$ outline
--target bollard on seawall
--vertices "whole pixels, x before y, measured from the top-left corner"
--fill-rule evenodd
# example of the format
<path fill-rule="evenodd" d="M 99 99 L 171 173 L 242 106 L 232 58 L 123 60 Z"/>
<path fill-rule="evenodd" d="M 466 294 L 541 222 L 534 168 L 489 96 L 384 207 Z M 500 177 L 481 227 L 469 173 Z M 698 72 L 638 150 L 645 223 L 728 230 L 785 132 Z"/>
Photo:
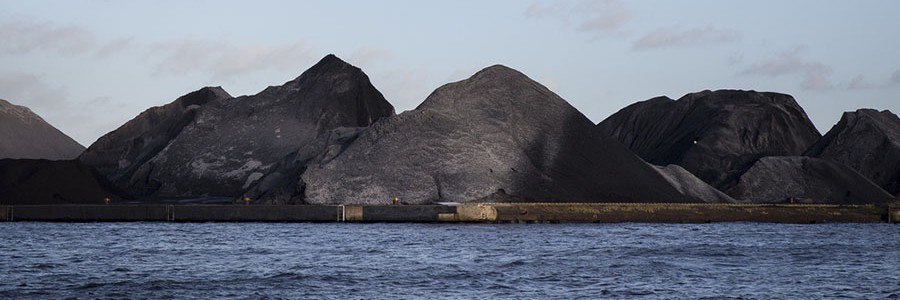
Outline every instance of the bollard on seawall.
<path fill-rule="evenodd" d="M 900 223 L 900 207 L 894 206 L 889 206 L 888 211 L 888 222 L 891 223 Z"/>

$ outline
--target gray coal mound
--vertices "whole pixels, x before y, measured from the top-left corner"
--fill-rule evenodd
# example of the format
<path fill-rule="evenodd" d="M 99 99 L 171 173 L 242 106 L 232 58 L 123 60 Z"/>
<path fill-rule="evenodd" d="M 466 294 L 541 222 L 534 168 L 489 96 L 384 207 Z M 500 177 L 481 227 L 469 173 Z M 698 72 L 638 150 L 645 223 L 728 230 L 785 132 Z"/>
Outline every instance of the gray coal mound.
<path fill-rule="evenodd" d="M 48 123 L 39 116 L 26 107 L 13 104 L 0 98 L 0 142 L 0 158 L 66 160 L 74 159 L 86 149 L 70 137 Z"/>
<path fill-rule="evenodd" d="M 727 189 L 728 194 L 743 202 L 785 202 L 792 198 L 801 203 L 861 204 L 870 203 L 885 203 L 893 201 L 894 197 L 860 174 L 847 166 L 829 160 L 798 156 L 788 157 L 766 157 L 758 160 L 747 171 L 742 174 L 735 184 Z"/>
<path fill-rule="evenodd" d="M 186 197 L 209 196 L 239 197 L 287 156 L 298 151 L 322 135 L 343 127 L 365 127 L 379 119 L 394 115 L 393 108 L 360 69 L 346 63 L 333 55 L 328 55 L 297 78 L 282 85 L 270 87 L 255 95 L 232 98 L 220 89 L 210 88 L 187 95 L 155 112 L 146 112 L 109 135 L 109 140 L 92 146 L 82 158 L 88 164 L 95 165 L 122 188 L 141 197 Z"/>
<path fill-rule="evenodd" d="M 868 178 L 888 192 L 900 197 L 900 118 L 891 112 L 886 110 L 880 112 L 872 109 L 861 109 L 854 112 L 845 112 L 839 122 L 821 139 L 803 155 L 834 161 L 848 166 Z"/>
<path fill-rule="evenodd" d="M 666 97 L 659 97 L 633 104 L 619 111 L 597 125 L 599 130 L 614 137 L 649 163 L 657 165 L 676 164 L 713 186 L 720 189 L 748 168 L 750 164 L 763 157 L 800 155 L 811 145 L 816 142 L 820 135 L 803 110 L 790 95 L 776 93 L 733 90 L 719 90 L 687 94 L 676 101 Z"/>
<path fill-rule="evenodd" d="M 612 138 L 595 129 L 594 124 L 564 100 L 543 86 L 515 70 L 497 65 L 480 71 L 468 79 L 442 86 L 436 90 L 416 109 L 380 121 L 361 131 L 349 145 L 331 144 L 329 152 L 310 164 L 301 177 L 303 199 L 307 203 L 341 203 L 386 204 L 396 197 L 409 204 L 478 201 L 502 202 L 509 201 L 570 202 L 699 202 L 698 198 L 681 193 L 661 174 Z"/>
<path fill-rule="evenodd" d="M 136 195 L 146 195 L 153 191 L 140 188 L 148 185 L 157 186 L 158 184 L 147 182 L 145 177 L 135 176 L 136 172 L 155 158 L 182 132 L 185 127 L 194 121 L 200 108 L 209 103 L 232 98 L 227 92 L 220 87 L 206 87 L 180 97 L 171 103 L 162 106 L 150 108 L 115 130 L 103 136 L 94 143 L 79 157 L 80 161 L 95 168 L 116 185 L 129 190 Z"/>

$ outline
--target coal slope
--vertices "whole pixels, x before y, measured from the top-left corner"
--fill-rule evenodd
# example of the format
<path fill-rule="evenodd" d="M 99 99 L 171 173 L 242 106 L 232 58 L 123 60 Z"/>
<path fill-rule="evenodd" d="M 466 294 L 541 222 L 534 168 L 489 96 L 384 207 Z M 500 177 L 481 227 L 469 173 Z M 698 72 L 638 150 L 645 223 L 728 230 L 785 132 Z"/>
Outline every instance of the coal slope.
<path fill-rule="evenodd" d="M 840 163 L 850 167 L 868 178 L 888 192 L 900 197 L 900 118 L 888 110 L 880 111 L 869 109 L 861 109 L 854 112 L 845 112 L 839 122 L 821 139 L 806 152 L 806 156 L 816 157 Z"/>
<path fill-rule="evenodd" d="M 343 203 L 386 204 L 396 197 L 405 203 L 537 201 L 544 202 L 700 202 L 699 198 L 683 194 L 660 173 L 613 139 L 595 129 L 591 121 L 557 95 L 518 71 L 497 64 L 482 70 L 465 80 L 445 85 L 437 89 L 416 109 L 377 122 L 357 135 L 349 145 L 337 146 L 311 164 L 302 175 L 304 203 Z"/>
<path fill-rule="evenodd" d="M 27 159 L 0 159 L 0 204 L 6 205 L 21 204 L 104 204 L 104 198 L 109 198 L 113 201 L 119 201 L 120 197 L 114 188 L 92 169 L 76 160 L 56 160 L 58 161 Z"/>
<path fill-rule="evenodd" d="M 85 150 L 83 146 L 48 123 L 28 108 L 24 106 L 15 105 L 0 98 L 0 142 L 0 158 L 66 160 L 74 159 Z"/>
<path fill-rule="evenodd" d="M 272 86 L 255 95 L 230 98 L 222 91 L 212 91 L 212 99 L 195 107 L 176 104 L 185 108 L 171 114 L 171 118 L 154 126 L 138 126 L 134 134 L 112 132 L 125 141 L 145 134 L 159 138 L 164 147 L 159 148 L 159 143 L 139 143 L 136 150 L 115 150 L 116 142 L 97 147 L 98 158 L 107 157 L 101 152 L 123 153 L 100 164 L 108 175 L 129 192 L 145 198 L 220 196 L 237 198 L 288 156 L 293 155 L 321 136 L 339 128 L 365 127 L 381 118 L 394 115 L 394 110 L 361 70 L 332 55 L 328 55 L 295 79 L 280 86 Z M 131 121 L 137 124 L 155 123 L 141 119 L 143 115 Z M 128 161 L 121 167 L 111 168 L 117 161 Z"/>
<path fill-rule="evenodd" d="M 759 160 L 740 177 L 735 184 L 727 189 L 727 193 L 742 202 L 760 203 L 773 202 L 789 202 L 789 198 L 794 198 L 796 203 L 860 204 L 877 203 L 887 203 L 893 201 L 894 197 L 860 174 L 847 166 L 829 160 L 800 156 L 789 157 L 766 157 Z"/>
<path fill-rule="evenodd" d="M 657 165 L 677 164 L 711 185 L 720 189 L 738 176 L 759 158 L 770 156 L 785 156 L 800 155 L 821 137 L 804 111 L 791 96 L 777 93 L 734 90 L 719 90 L 692 93 L 675 100 L 665 97 L 659 97 L 633 104 L 619 111 L 597 125 L 599 130 L 614 137 L 649 163 Z"/>
<path fill-rule="evenodd" d="M 79 157 L 80 161 L 95 168 L 117 186 L 127 188 L 137 195 L 142 195 L 148 192 L 136 187 L 142 187 L 151 183 L 140 181 L 146 178 L 134 178 L 135 172 L 154 158 L 174 140 L 188 124 L 194 121 L 200 108 L 209 103 L 232 98 L 227 92 L 220 87 L 205 87 L 199 90 L 187 94 L 166 105 L 148 109 L 115 130 L 101 137 L 94 143 Z"/>

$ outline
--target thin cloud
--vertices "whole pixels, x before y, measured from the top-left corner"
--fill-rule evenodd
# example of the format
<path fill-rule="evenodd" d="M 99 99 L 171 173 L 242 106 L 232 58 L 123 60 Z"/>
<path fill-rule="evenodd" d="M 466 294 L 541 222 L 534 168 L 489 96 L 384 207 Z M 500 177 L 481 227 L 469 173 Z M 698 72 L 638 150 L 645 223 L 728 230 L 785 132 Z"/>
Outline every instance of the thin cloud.
<path fill-rule="evenodd" d="M 132 37 L 127 38 L 114 38 L 106 42 L 93 53 L 92 58 L 97 59 L 101 59 L 108 58 L 115 55 L 134 49 L 139 46 Z"/>
<path fill-rule="evenodd" d="M 878 85 L 871 82 L 866 79 L 864 75 L 861 74 L 856 76 L 849 81 L 847 85 L 847 89 L 854 90 L 874 89 L 878 87 Z"/>
<path fill-rule="evenodd" d="M 835 85 L 830 81 L 829 77 L 833 74 L 833 70 L 830 66 L 820 63 L 809 63 L 803 68 L 802 75 L 801 88 L 808 90 L 822 91 L 834 89 Z"/>
<path fill-rule="evenodd" d="M 52 108 L 62 103 L 65 103 L 68 96 L 65 88 L 51 86 L 39 77 L 29 73 L 19 72 L 6 72 L 0 71 L 0 97 L 16 104 L 27 106 L 33 109 Z"/>
<path fill-rule="evenodd" d="M 236 45 L 223 41 L 189 38 L 183 38 L 163 42 L 152 45 L 147 55 L 158 60 L 156 74 L 163 74 L 193 72 L 205 72 L 210 74 L 214 80 L 229 80 L 241 75 L 264 70 L 283 70 L 294 69 L 298 66 L 290 62 L 305 62 L 313 59 L 314 52 L 306 44 L 301 42 L 281 45 Z"/>
<path fill-rule="evenodd" d="M 524 11 L 524 17 L 532 19 L 540 19 L 545 18 L 558 20 L 564 27 L 572 27 L 575 31 L 592 34 L 595 38 L 617 33 L 621 33 L 620 30 L 623 24 L 630 20 L 632 16 L 630 9 L 621 1 L 615 0 L 591 1 L 582 0 L 575 2 L 552 2 L 548 3 L 534 2 Z"/>
<path fill-rule="evenodd" d="M 569 4 L 561 2 L 553 2 L 548 4 L 544 4 L 535 2 L 531 4 L 525 12 L 525 16 L 528 18 L 540 18 L 560 15 L 560 14 L 564 12 Z"/>
<path fill-rule="evenodd" d="M 807 90 L 823 91 L 832 89 L 836 87 L 829 79 L 833 72 L 831 67 L 823 63 L 810 61 L 805 60 L 801 55 L 807 50 L 802 46 L 798 46 L 778 54 L 771 58 L 759 63 L 753 64 L 738 73 L 738 75 L 747 76 L 761 76 L 773 78 L 788 75 L 800 76 L 800 87 Z"/>
<path fill-rule="evenodd" d="M 366 66 L 389 60 L 393 58 L 393 53 L 386 49 L 378 47 L 361 47 L 352 53 L 348 59 L 351 63 Z"/>
<path fill-rule="evenodd" d="M 52 51 L 60 54 L 71 55 L 83 54 L 96 48 L 97 38 L 93 32 L 77 26 L 57 26 L 46 23 L 38 23 L 30 21 L 17 20 L 0 23 L 0 42 L 0 52 L 8 54 L 26 54 L 35 51 Z"/>
<path fill-rule="evenodd" d="M 900 87 L 900 69 L 892 73 L 889 77 L 885 79 L 881 82 L 873 82 L 869 80 L 862 74 L 858 75 L 852 79 L 846 84 L 846 88 L 850 90 L 880 89 L 891 88 L 896 87 Z"/>
<path fill-rule="evenodd" d="M 123 112 L 125 105 L 120 102 L 111 101 L 110 97 L 106 96 L 96 97 L 87 101 L 76 101 L 71 98 L 65 86 L 59 86 L 31 73 L 0 71 L 0 97 L 14 104 L 28 107 L 46 121 L 85 146 L 89 145 L 97 136 L 109 128 L 114 128 L 126 121 L 131 112 Z"/>
<path fill-rule="evenodd" d="M 683 31 L 676 28 L 672 28 L 658 29 L 640 38 L 633 44 L 632 49 L 637 50 L 644 50 L 668 47 L 700 45 L 723 43 L 739 40 L 741 36 L 739 32 L 733 31 L 720 30 L 710 26 L 702 28 L 696 28 Z"/>
<path fill-rule="evenodd" d="M 631 13 L 627 7 L 621 1 L 606 0 L 608 1 L 582 1 L 577 3 L 573 8 L 573 13 L 581 13 L 584 17 L 576 28 L 581 31 L 599 33 L 606 33 L 617 29 L 631 18 Z"/>

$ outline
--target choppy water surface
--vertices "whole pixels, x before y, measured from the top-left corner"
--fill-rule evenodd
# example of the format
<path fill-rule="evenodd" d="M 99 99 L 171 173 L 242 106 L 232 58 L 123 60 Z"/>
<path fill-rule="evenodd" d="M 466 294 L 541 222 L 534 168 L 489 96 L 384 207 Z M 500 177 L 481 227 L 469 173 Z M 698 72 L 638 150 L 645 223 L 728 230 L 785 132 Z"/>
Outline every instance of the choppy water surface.
<path fill-rule="evenodd" d="M 793 299 L 841 297 L 872 299 L 900 298 L 900 226 L 884 224 L 789 225 L 738 223 L 690 225 L 672 224 L 475 225 L 457 224 L 287 224 L 231 223 L 0 223 L 0 299 L 55 298 L 160 298 L 181 299 L 190 298 L 387 299 L 410 298 L 445 299 L 519 299 L 678 298 Z"/>

